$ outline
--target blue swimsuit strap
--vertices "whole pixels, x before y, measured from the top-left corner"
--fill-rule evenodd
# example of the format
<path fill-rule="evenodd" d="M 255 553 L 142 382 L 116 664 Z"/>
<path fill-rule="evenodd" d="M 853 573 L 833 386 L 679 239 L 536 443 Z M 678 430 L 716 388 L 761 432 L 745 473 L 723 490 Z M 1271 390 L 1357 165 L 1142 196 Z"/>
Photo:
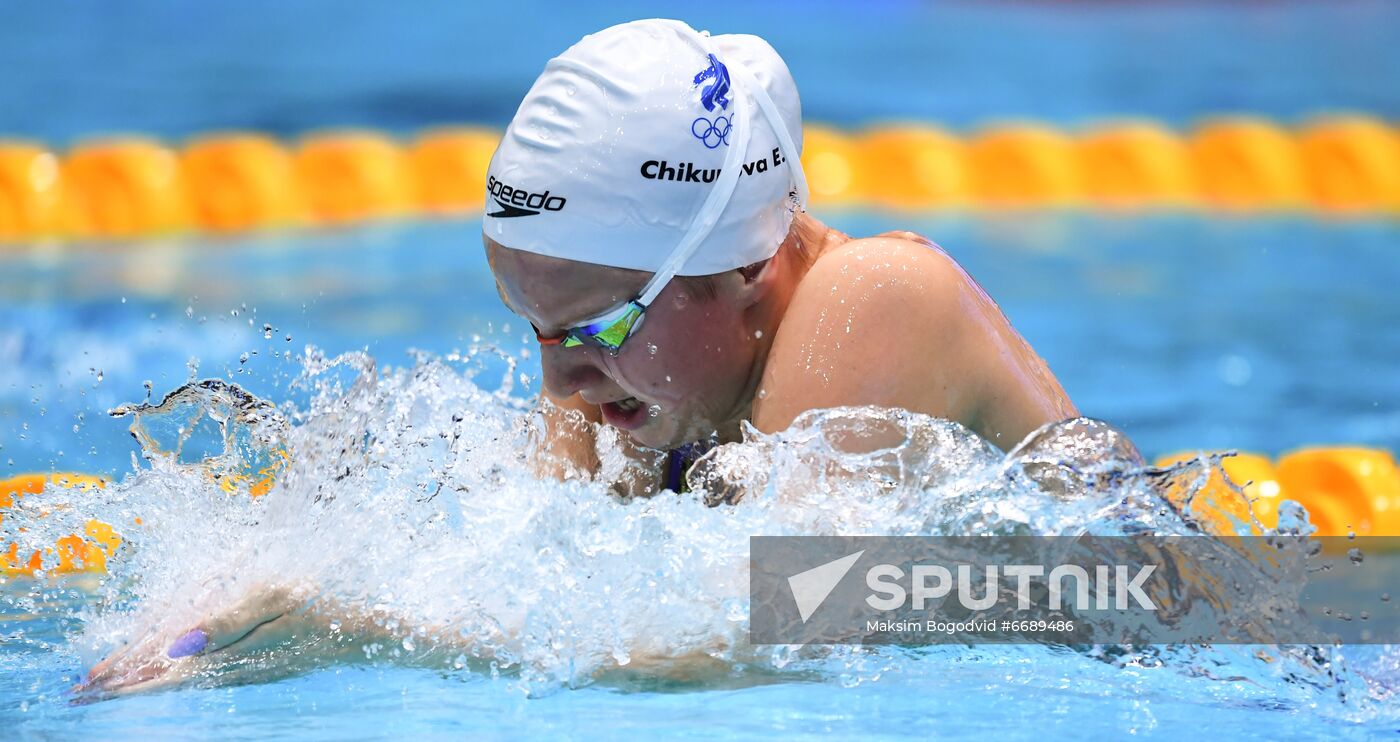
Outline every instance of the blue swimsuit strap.
<path fill-rule="evenodd" d="M 666 466 L 666 488 L 674 492 L 683 493 L 688 491 L 685 475 L 693 463 L 715 445 L 710 441 L 698 441 L 684 445 L 669 451 Z"/>

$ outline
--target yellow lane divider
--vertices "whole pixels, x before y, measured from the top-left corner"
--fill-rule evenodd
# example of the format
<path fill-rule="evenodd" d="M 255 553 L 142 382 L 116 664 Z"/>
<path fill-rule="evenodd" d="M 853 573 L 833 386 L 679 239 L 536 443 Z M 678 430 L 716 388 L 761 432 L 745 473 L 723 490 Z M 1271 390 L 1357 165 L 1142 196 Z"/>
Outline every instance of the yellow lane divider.
<path fill-rule="evenodd" d="M 58 538 L 53 547 L 20 553 L 19 544 L 14 542 L 0 544 L 0 577 L 32 576 L 39 572 L 54 574 L 105 573 L 107 560 L 114 555 L 122 540 L 110 525 L 90 518 L 85 524 L 83 535 L 71 534 Z M 106 487 L 106 482 L 98 477 L 68 473 L 27 474 L 0 481 L 0 526 L 4 523 L 6 512 L 21 498 L 40 495 L 48 488 L 71 488 L 86 490 Z M 11 526 L 20 533 L 26 530 L 25 526 Z M 38 518 L 46 517 L 47 513 L 40 508 Z"/>
<path fill-rule="evenodd" d="M 1319 536 L 1400 536 L 1400 468 L 1389 451 L 1359 447 L 1316 447 L 1290 452 L 1275 462 L 1260 454 L 1240 454 L 1223 460 L 1224 476 L 1244 491 L 1254 516 L 1267 528 L 1277 527 L 1279 503 L 1295 499 L 1306 507 Z M 59 537 L 53 547 L 21 553 L 17 543 L 0 544 L 0 578 L 46 574 L 102 573 L 123 541 L 110 525 L 89 519 L 83 533 Z M 98 477 L 67 473 L 23 475 L 0 481 L 0 525 L 18 498 L 40 496 L 49 488 L 78 488 L 85 491 L 107 485 Z M 1230 533 L 1229 518 L 1242 519 L 1247 515 L 1237 498 L 1224 496 L 1228 483 L 1215 473 L 1191 504 L 1191 512 L 1214 530 Z M 281 455 L 253 474 L 231 478 L 225 473 L 219 477 L 220 486 L 232 495 L 246 491 L 254 497 L 266 493 L 288 460 Z M 1160 457 L 1155 465 L 1164 466 L 1200 457 L 1201 450 Z M 38 517 L 47 516 L 42 507 Z"/>
<path fill-rule="evenodd" d="M 1242 487 L 1254 516 L 1264 527 L 1275 528 L 1279 520 L 1278 505 L 1286 500 L 1298 501 L 1308 510 L 1310 522 L 1317 527 L 1317 536 L 1400 536 L 1400 471 L 1392 454 L 1384 450 L 1359 447 L 1315 447 L 1297 450 L 1281 457 L 1275 462 L 1260 454 L 1243 453 L 1222 460 L 1222 468 L 1230 481 Z M 1208 511 L 1240 517 L 1231 505 L 1236 499 L 1222 496 L 1226 483 L 1217 476 L 1210 480 L 1198 495 L 1206 506 L 1195 511 L 1198 515 Z M 1163 466 L 1196 458 L 1204 452 L 1192 451 L 1160 457 L 1155 465 Z"/>
<path fill-rule="evenodd" d="M 1384 121 L 1361 115 L 1334 115 L 1290 129 L 1262 119 L 1239 117 L 1207 120 L 1190 132 L 1178 132 L 1151 121 L 1108 121 L 1071 132 L 1036 123 L 1007 123 L 960 135 L 927 124 L 899 124 L 848 132 L 821 125 L 806 126 L 803 159 L 815 203 L 903 209 L 989 208 L 1213 209 L 1231 211 L 1307 210 L 1336 214 L 1391 216 L 1400 212 L 1400 132 Z M 297 224 L 340 224 L 388 217 L 474 213 L 483 207 L 486 169 L 499 137 L 498 130 L 457 127 L 429 130 L 406 142 L 366 130 L 325 131 L 288 144 L 254 132 L 220 133 L 197 137 L 178 148 L 140 136 L 87 141 L 60 155 L 37 143 L 0 139 L 0 243 L 61 238 L 120 238 L 195 230 L 224 233 Z"/>

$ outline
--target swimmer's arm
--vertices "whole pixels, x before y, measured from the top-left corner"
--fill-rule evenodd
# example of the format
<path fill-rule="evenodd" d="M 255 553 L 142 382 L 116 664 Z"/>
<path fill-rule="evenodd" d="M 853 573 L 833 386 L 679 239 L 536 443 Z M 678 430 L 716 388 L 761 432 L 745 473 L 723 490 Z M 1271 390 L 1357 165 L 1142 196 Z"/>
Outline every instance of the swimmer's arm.
<path fill-rule="evenodd" d="M 199 678 L 211 679 L 217 675 L 220 682 L 266 681 L 295 674 L 330 662 L 349 662 L 383 658 L 401 658 L 408 662 L 431 663 L 471 649 L 467 639 L 445 628 L 413 625 L 379 607 L 356 609 L 324 597 L 312 599 L 313 590 L 307 585 L 293 586 L 264 583 L 253 587 L 232 603 L 215 608 L 194 625 L 178 622 L 152 627 L 99 661 L 72 691 L 84 696 L 124 695 L 171 687 Z"/>
<path fill-rule="evenodd" d="M 972 283 L 980 297 L 982 331 L 974 342 L 967 343 L 968 353 L 977 372 L 974 393 L 975 405 L 966 424 L 1003 450 L 1010 450 L 1043 425 L 1080 416 L 1079 412 L 1045 362 L 1010 324 L 998 306 L 976 284 Z"/>
<path fill-rule="evenodd" d="M 537 408 L 544 425 L 531 453 L 531 462 L 538 476 L 562 480 L 581 474 L 591 477 L 598 472 L 599 464 L 596 449 L 596 426 L 602 421 L 599 406 L 587 403 L 577 394 L 563 399 L 542 391 Z"/>
<path fill-rule="evenodd" d="M 1042 424 L 1077 415 L 1074 407 L 1043 363 L 1011 327 L 998 307 L 948 255 L 926 244 L 891 236 L 853 241 L 816 261 L 794 296 L 773 344 L 753 412 L 754 426 L 767 433 L 786 429 L 804 410 L 863 405 L 901 408 L 960 422 L 1006 451 Z"/>
<path fill-rule="evenodd" d="M 416 624 L 380 605 L 352 607 L 322 596 L 311 599 L 311 586 L 294 587 L 264 584 L 252 588 L 240 600 L 213 612 L 193 626 L 177 624 L 154 628 L 97 663 L 72 692 L 85 699 L 129 695 L 174 687 L 196 680 L 207 683 L 267 682 L 337 662 L 393 661 L 421 667 L 475 667 L 484 673 L 495 655 L 492 648 L 516 644 L 521 628 L 518 622 L 485 626 L 476 621 L 465 632 L 461 627 Z M 654 642 L 644 639 L 637 645 L 630 671 L 691 680 L 729 669 L 697 651 L 681 657 L 670 656 Z"/>
<path fill-rule="evenodd" d="M 660 463 L 664 454 L 635 445 L 626 436 L 613 429 L 605 429 L 599 406 L 585 402 L 578 393 L 564 400 L 542 391 L 539 408 L 544 423 L 543 434 L 537 442 L 531 458 L 538 476 L 562 480 L 605 476 L 614 493 L 620 496 L 650 495 L 661 489 Z M 604 448 L 615 447 L 624 455 L 613 467 L 604 467 L 599 458 L 600 437 L 605 438 L 601 443 Z"/>
<path fill-rule="evenodd" d="M 385 643 L 391 648 L 402 646 L 402 636 L 395 641 L 388 627 L 397 625 L 387 616 L 373 616 L 324 602 L 308 606 L 308 588 L 259 583 L 236 601 L 215 609 L 195 624 L 177 622 L 151 627 L 101 660 L 72 691 L 82 697 L 122 696 L 180 685 L 193 679 L 218 677 L 222 682 L 244 682 L 282 678 L 327 662 L 372 658 Z"/>

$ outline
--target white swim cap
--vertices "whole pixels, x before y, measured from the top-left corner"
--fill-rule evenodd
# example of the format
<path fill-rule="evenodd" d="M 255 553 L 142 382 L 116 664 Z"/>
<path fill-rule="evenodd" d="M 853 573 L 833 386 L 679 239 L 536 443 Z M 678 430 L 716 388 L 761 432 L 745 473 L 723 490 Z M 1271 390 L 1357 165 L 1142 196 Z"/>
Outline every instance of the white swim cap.
<path fill-rule="evenodd" d="M 806 204 L 807 192 L 800 165 L 801 117 L 797 89 L 784 62 L 764 40 L 748 35 L 707 36 L 679 21 L 654 19 L 621 24 L 588 36 L 549 62 L 522 102 L 489 166 L 484 234 L 507 247 L 570 260 L 655 272 L 642 303 L 647 304 L 673 275 L 707 275 L 742 267 L 771 257 L 786 236 L 795 210 Z"/>

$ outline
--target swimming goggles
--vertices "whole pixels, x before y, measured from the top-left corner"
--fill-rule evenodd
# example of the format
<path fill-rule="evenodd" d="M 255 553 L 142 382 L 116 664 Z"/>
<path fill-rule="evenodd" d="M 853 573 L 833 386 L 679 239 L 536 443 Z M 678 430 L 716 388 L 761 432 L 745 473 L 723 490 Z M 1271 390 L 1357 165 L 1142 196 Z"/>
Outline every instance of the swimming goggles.
<path fill-rule="evenodd" d="M 615 356 L 619 353 L 623 344 L 636 330 L 640 325 L 647 307 L 638 300 L 634 299 L 582 325 L 568 329 L 558 336 L 542 336 L 538 327 L 532 326 L 541 345 L 558 345 L 566 348 L 588 345 L 605 349 Z"/>
<path fill-rule="evenodd" d="M 554 336 L 544 336 L 534 327 L 537 339 L 543 345 L 574 347 L 585 345 L 602 348 L 615 357 L 619 354 L 623 345 L 639 328 L 650 305 L 714 228 L 733 195 L 741 172 L 740 159 L 748 149 L 751 117 L 748 97 L 735 90 L 734 140 L 729 143 L 719 178 L 671 255 L 658 269 L 636 297 L 594 318 Z M 785 152 L 798 152 L 777 108 L 764 88 L 742 67 L 728 66 L 732 81 L 736 75 L 744 88 L 751 92 Z M 789 156 L 786 160 L 793 179 L 799 205 L 806 205 L 808 198 L 808 188 L 799 157 Z M 706 54 L 714 57 L 706 34 L 698 34 L 695 40 Z"/>

